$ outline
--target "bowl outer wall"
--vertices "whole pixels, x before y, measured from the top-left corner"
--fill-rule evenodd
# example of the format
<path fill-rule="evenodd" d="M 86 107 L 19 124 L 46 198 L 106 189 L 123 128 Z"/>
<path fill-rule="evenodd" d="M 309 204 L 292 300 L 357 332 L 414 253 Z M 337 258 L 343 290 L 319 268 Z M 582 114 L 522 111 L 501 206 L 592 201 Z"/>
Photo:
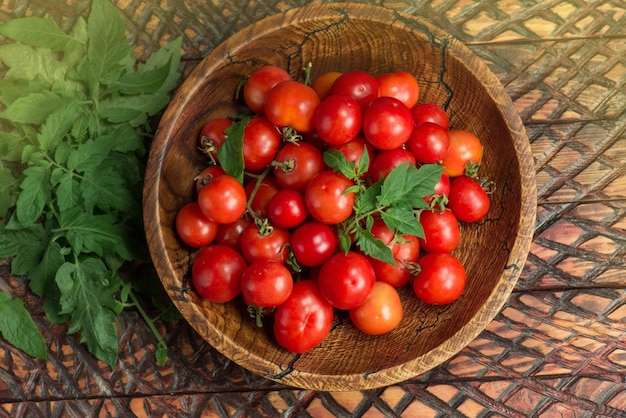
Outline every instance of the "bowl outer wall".
<path fill-rule="evenodd" d="M 162 118 L 149 156 L 144 192 L 144 213 L 147 237 L 154 264 L 167 292 L 183 315 L 200 335 L 225 356 L 253 372 L 287 385 L 319 390 L 351 390 L 381 387 L 411 378 L 432 368 L 453 356 L 475 338 L 499 311 L 511 292 L 523 268 L 533 234 L 536 210 L 536 189 L 532 153 L 523 125 L 509 97 L 496 77 L 468 48 L 424 20 L 375 6 L 339 4 L 327 4 L 304 7 L 266 18 L 240 31 L 214 49 L 194 70 L 176 93 Z M 482 257 L 476 257 L 476 250 L 467 245 L 456 254 L 468 267 L 468 290 L 459 301 L 445 307 L 422 306 L 406 291 L 403 296 L 412 315 L 393 335 L 370 337 L 349 331 L 350 325 L 342 321 L 333 330 L 336 340 L 330 339 L 311 352 L 296 356 L 277 347 L 271 339 L 271 332 L 252 328 L 238 303 L 219 305 L 202 301 L 189 287 L 189 271 L 194 252 L 178 243 L 173 228 L 173 220 L 178 209 L 193 197 L 193 184 L 181 179 L 194 177 L 204 162 L 194 143 L 201 126 L 208 118 L 229 116 L 236 110 L 230 93 L 243 76 L 266 63 L 283 66 L 295 77 L 309 60 L 313 63 L 313 77 L 324 71 L 361 69 L 375 73 L 415 68 L 422 92 L 420 99 L 447 105 L 452 125 L 475 132 L 480 137 L 493 138 L 495 129 L 502 140 L 485 143 L 484 173 L 496 172 L 499 183 L 488 225 L 462 227 L 463 244 L 482 242 Z M 419 332 L 428 338 L 411 337 L 408 342 L 401 336 Z M 346 42 L 345 33 L 353 30 L 355 35 L 354 42 Z M 460 86 L 466 90 L 462 96 L 455 89 Z M 169 152 L 174 147 L 182 147 L 180 152 Z M 483 233 L 489 228 L 496 237 Z M 430 331 L 436 324 L 441 333 Z"/>

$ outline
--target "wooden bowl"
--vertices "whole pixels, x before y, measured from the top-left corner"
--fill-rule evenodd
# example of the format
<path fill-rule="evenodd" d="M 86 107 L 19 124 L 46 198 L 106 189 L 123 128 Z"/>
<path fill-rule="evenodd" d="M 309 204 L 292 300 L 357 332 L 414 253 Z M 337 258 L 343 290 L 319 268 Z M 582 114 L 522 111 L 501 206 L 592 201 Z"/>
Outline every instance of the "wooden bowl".
<path fill-rule="evenodd" d="M 184 317 L 201 336 L 226 357 L 257 374 L 287 385 L 317 390 L 360 390 L 390 385 L 416 376 L 447 360 L 473 340 L 497 314 L 509 296 L 523 268 L 532 238 L 536 211 L 536 188 L 533 159 L 524 127 L 509 97 L 498 80 L 478 58 L 459 42 L 427 22 L 414 17 L 375 6 L 343 3 L 307 6 L 264 19 L 242 30 L 217 47 L 195 68 L 174 96 L 162 119 L 150 153 L 145 179 L 144 200 L 145 227 L 152 258 L 165 289 Z M 452 127 L 470 130 L 483 141 L 485 155 L 481 173 L 492 177 L 497 186 L 488 218 L 479 225 L 462 225 L 462 242 L 455 253 L 466 267 L 468 282 L 463 297 L 450 305 L 434 306 L 421 303 L 408 289 L 402 293 L 404 317 L 399 327 L 387 335 L 373 337 L 361 333 L 346 320 L 335 327 L 319 347 L 302 355 L 295 355 L 277 346 L 269 330 L 257 328 L 239 302 L 215 304 L 204 301 L 189 287 L 190 267 L 194 253 L 177 239 L 173 221 L 178 209 L 195 197 L 193 179 L 207 161 L 196 148 L 199 130 L 208 118 L 229 116 L 235 113 L 233 93 L 241 79 L 263 65 L 272 64 L 285 68 L 295 77 L 301 79 L 301 70 L 309 61 L 313 64 L 312 77 L 327 71 L 364 70 L 374 74 L 395 71 L 408 71 L 416 75 L 420 83 L 420 101 L 446 105 Z"/>

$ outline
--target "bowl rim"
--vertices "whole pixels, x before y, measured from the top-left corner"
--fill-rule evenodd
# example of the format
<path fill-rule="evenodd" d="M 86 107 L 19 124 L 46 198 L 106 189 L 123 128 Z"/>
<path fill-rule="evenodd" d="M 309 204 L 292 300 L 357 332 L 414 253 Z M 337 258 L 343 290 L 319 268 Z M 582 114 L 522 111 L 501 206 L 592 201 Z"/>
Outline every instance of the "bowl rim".
<path fill-rule="evenodd" d="M 519 164 L 521 179 L 521 203 L 517 234 L 501 276 L 481 307 L 459 330 L 441 344 L 421 356 L 401 364 L 364 374 L 360 373 L 335 375 L 313 373 L 294 369 L 286 372 L 277 364 L 254 353 L 246 351 L 245 359 L 254 359 L 253 365 L 241 362 L 241 346 L 223 334 L 210 323 L 201 328 L 206 340 L 226 357 L 245 368 L 264 377 L 286 385 L 315 390 L 364 390 L 395 384 L 417 376 L 448 360 L 475 339 L 495 317 L 508 299 L 523 269 L 532 241 L 536 218 L 537 193 L 534 164 Z M 309 4 L 258 20 L 229 37 L 209 52 L 193 70 L 179 88 L 187 87 L 191 90 L 185 95 L 176 93 L 163 114 L 162 121 L 176 119 L 185 105 L 198 89 L 196 80 L 244 43 L 280 29 L 285 22 L 298 22 L 322 20 L 338 17 L 345 10 L 350 9 L 349 19 L 374 21 L 392 26 L 401 24 L 404 29 L 407 22 L 425 32 L 431 42 L 443 42 L 448 55 L 464 57 L 460 62 L 470 71 L 491 86 L 486 91 L 493 101 L 511 134 L 516 155 L 519 161 L 533 161 L 531 148 L 524 126 L 518 113 L 509 111 L 515 106 L 498 78 L 468 47 L 424 18 L 374 5 L 342 3 Z M 174 276 L 174 267 L 171 260 L 160 257 L 167 249 L 159 229 L 162 222 L 159 210 L 160 169 L 169 147 L 168 139 L 174 134 L 175 127 L 160 124 L 149 152 L 146 172 L 150 179 L 144 183 L 143 198 L 144 224 L 151 256 L 159 277 Z M 183 302 L 176 299 L 166 288 L 168 295 L 180 311 Z M 189 321 L 191 326 L 199 332 L 198 324 Z"/>

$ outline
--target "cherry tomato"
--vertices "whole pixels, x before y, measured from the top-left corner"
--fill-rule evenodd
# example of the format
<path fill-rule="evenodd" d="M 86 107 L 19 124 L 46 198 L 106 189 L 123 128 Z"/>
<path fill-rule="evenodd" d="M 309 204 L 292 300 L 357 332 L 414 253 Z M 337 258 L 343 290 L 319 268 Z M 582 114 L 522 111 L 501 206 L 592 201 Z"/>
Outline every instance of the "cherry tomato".
<path fill-rule="evenodd" d="M 248 265 L 242 255 L 238 252 L 229 247 L 220 245 L 210 245 L 201 250 L 193 261 L 191 278 L 193 287 L 200 296 L 212 302 L 219 303 L 227 302 L 233 299 L 240 293 L 241 285 L 241 276 Z"/>
<path fill-rule="evenodd" d="M 450 143 L 447 155 L 441 163 L 444 167 L 444 172 L 451 178 L 459 176 L 464 174 L 468 163 L 471 162 L 478 164 L 482 160 L 483 148 L 481 142 L 475 135 L 466 130 L 448 130 L 448 135 Z"/>
<path fill-rule="evenodd" d="M 251 221 L 246 217 L 242 217 L 232 223 L 219 225 L 217 235 L 215 239 L 215 244 L 224 245 L 232 248 L 237 251 L 241 251 L 241 235 L 244 229 L 250 225 Z"/>
<path fill-rule="evenodd" d="M 384 282 L 376 281 L 370 294 L 364 303 L 355 308 L 349 310 L 349 314 L 351 321 L 358 329 L 367 334 L 374 335 L 380 335 L 388 333 L 397 327 L 401 320 L 403 312 L 401 300 L 398 291 L 392 286 Z"/>
<path fill-rule="evenodd" d="M 416 165 L 416 159 L 412 153 L 403 148 L 395 148 L 397 149 L 383 151 L 378 153 L 372 165 L 370 172 L 370 178 L 374 183 L 386 177 L 394 169 L 399 166 L 407 163 L 414 166 Z"/>
<path fill-rule="evenodd" d="M 448 205 L 452 211 L 460 221 L 467 222 L 477 222 L 483 219 L 487 214 L 490 208 L 490 199 L 488 194 L 478 181 L 470 177 L 464 175 L 455 178 L 451 183 L 450 188 Z"/>
<path fill-rule="evenodd" d="M 291 273 L 282 263 L 266 260 L 251 263 L 243 273 L 241 279 L 241 292 L 245 304 L 263 308 L 268 308 L 275 307 L 283 303 L 290 296 L 293 286 L 293 279 Z"/>
<path fill-rule="evenodd" d="M 284 303 L 277 307 L 274 316 L 273 333 L 278 343 L 284 348 L 295 353 L 303 353 L 311 350 L 320 344 L 329 333 L 332 326 L 334 314 L 332 306 L 323 298 L 316 283 L 310 280 L 302 280 L 294 283 L 291 294 Z"/>
<path fill-rule="evenodd" d="M 227 224 L 235 221 L 245 213 L 247 200 L 244 188 L 235 178 L 228 175 L 223 175 L 215 178 L 208 184 L 201 189 L 198 196 L 198 203 L 201 210 L 204 215 L 213 221 L 219 224 Z"/>
<path fill-rule="evenodd" d="M 386 96 L 396 98 L 405 104 L 409 109 L 415 106 L 419 97 L 419 85 L 417 79 L 411 74 L 407 72 L 401 71 L 399 72 L 382 74 L 375 77 L 378 83 L 381 97 Z"/>
<path fill-rule="evenodd" d="M 324 141 L 330 144 L 344 144 L 355 138 L 361 130 L 362 118 L 362 112 L 356 100 L 352 97 L 341 95 L 330 95 L 320 102 L 316 110 L 314 123 L 316 131 Z"/>
<path fill-rule="evenodd" d="M 280 228 L 274 227 L 267 231 L 261 232 L 256 224 L 253 223 L 244 229 L 241 235 L 241 252 L 247 261 L 250 263 L 263 260 L 267 260 L 279 262 L 284 262 L 287 258 L 289 251 L 288 245 L 290 241 L 290 234 L 288 230 Z"/>
<path fill-rule="evenodd" d="M 261 170 L 267 167 L 273 160 L 278 150 L 281 140 L 281 135 L 278 129 L 273 125 L 263 116 L 259 116 L 251 119 L 244 128 L 243 145 L 243 151 L 244 167 L 250 171 Z"/>
<path fill-rule="evenodd" d="M 401 241 L 395 243 L 392 247 L 392 252 L 396 264 L 395 266 L 389 263 L 383 262 L 377 259 L 369 258 L 376 275 L 377 280 L 387 283 L 394 287 L 398 288 L 408 283 L 415 273 L 420 248 L 418 238 L 410 235 L 404 235 Z"/>
<path fill-rule="evenodd" d="M 283 69 L 279 67 L 271 65 L 267 65 L 258 69 L 247 79 L 243 89 L 243 95 L 245 103 L 254 113 L 263 114 L 267 95 L 270 89 L 280 82 L 292 79 L 290 75 Z"/>
<path fill-rule="evenodd" d="M 270 201 L 275 194 L 281 189 L 274 177 L 268 175 L 262 179 L 260 184 L 255 193 L 255 194 L 250 203 L 251 210 L 258 216 L 262 218 L 267 218 L 268 214 L 267 209 Z M 251 196 L 256 184 L 257 179 L 252 179 L 246 183 L 245 188 L 247 198 L 250 199 Z"/>
<path fill-rule="evenodd" d="M 311 267 L 320 265 L 326 261 L 337 249 L 337 240 L 335 231 L 325 224 L 312 221 L 301 225 L 293 231 L 291 239 L 291 248 L 298 263 L 302 266 Z"/>
<path fill-rule="evenodd" d="M 305 84 L 292 80 L 288 80 L 275 85 L 268 93 L 266 98 L 265 111 L 266 116 L 270 122 L 279 127 L 290 127 L 294 129 L 299 133 L 311 132 L 314 128 L 314 118 L 316 110 L 320 102 L 318 95 L 313 88 Z"/>
<path fill-rule="evenodd" d="M 289 189 L 280 189 L 270 200 L 267 207 L 267 214 L 271 224 L 278 227 L 286 229 L 293 228 L 301 224 L 306 220 L 308 213 L 303 194 L 297 190 Z"/>
<path fill-rule="evenodd" d="M 424 231 L 424 238 L 419 238 L 420 247 L 426 252 L 433 253 L 450 253 L 458 246 L 460 239 L 460 228 L 456 216 L 448 209 L 443 211 L 433 210 L 425 210 L 420 213 L 420 222 Z"/>
<path fill-rule="evenodd" d="M 320 100 L 324 100 L 330 93 L 331 88 L 335 81 L 343 73 L 336 71 L 331 71 L 324 73 L 315 79 L 311 85 L 312 87 L 317 93 L 320 98 Z"/>
<path fill-rule="evenodd" d="M 358 103 L 361 109 L 365 109 L 373 99 L 379 97 L 379 87 L 375 77 L 365 71 L 353 70 L 344 73 L 337 78 L 333 84 L 330 91 L 331 94 L 348 96 L 354 98 Z"/>
<path fill-rule="evenodd" d="M 425 201 L 430 205 L 434 205 L 433 208 L 439 208 L 443 209 L 448 202 L 448 196 L 450 192 L 450 184 L 451 184 L 449 176 L 443 172 L 439 180 L 436 184 L 434 188 L 434 193 L 430 195 L 424 197 Z M 438 202 L 432 203 L 436 200 L 440 201 Z"/>
<path fill-rule="evenodd" d="M 417 162 L 424 164 L 438 163 L 444 159 L 448 152 L 450 142 L 448 136 L 448 132 L 439 125 L 431 122 L 425 122 L 415 126 L 409 139 L 406 144 L 406 148 L 414 155 Z"/>
<path fill-rule="evenodd" d="M 226 173 L 222 167 L 218 165 L 210 165 L 202 170 L 198 176 L 194 179 L 196 182 L 196 192 L 199 193 L 200 189 L 212 181 L 215 177 L 226 174 Z"/>
<path fill-rule="evenodd" d="M 307 142 L 300 142 L 296 144 L 290 143 L 285 144 L 279 151 L 275 159 L 274 171 L 274 175 L 278 184 L 283 188 L 304 191 L 307 184 L 311 179 L 325 168 L 322 152 L 319 149 Z"/>
<path fill-rule="evenodd" d="M 466 283 L 466 275 L 465 270 L 461 262 L 455 257 L 446 253 L 434 253 L 428 254 L 421 258 L 419 262 L 421 269 L 420 273 L 416 276 L 413 282 L 413 289 L 418 298 L 426 303 L 442 305 L 450 303 L 458 299 L 464 291 Z"/>
<path fill-rule="evenodd" d="M 354 205 L 355 193 L 351 192 L 345 193 L 348 188 L 354 185 L 352 182 L 340 174 L 327 170 L 319 173 L 312 179 L 308 183 L 305 190 L 305 200 L 309 214 L 317 221 L 328 224 L 337 224 L 347 219 L 352 213 Z"/>
<path fill-rule="evenodd" d="M 199 145 L 200 150 L 209 157 L 211 161 L 215 162 L 218 161 L 217 152 L 226 139 L 227 136 L 224 131 L 232 125 L 232 120 L 225 118 L 216 118 L 210 120 L 205 123 L 200 132 Z"/>
<path fill-rule="evenodd" d="M 178 212 L 175 221 L 175 226 L 178 237 L 186 244 L 194 248 L 199 248 L 209 244 L 214 241 L 217 235 L 218 228 L 218 224 L 207 218 L 202 212 L 197 202 L 190 202 L 183 206 Z"/>
<path fill-rule="evenodd" d="M 335 308 L 347 310 L 354 308 L 364 303 L 371 292 L 376 280 L 375 273 L 371 265 L 365 256 L 353 251 L 336 253 L 323 263 L 318 273 L 318 282 L 320 290 L 325 299 Z"/>
<path fill-rule="evenodd" d="M 347 161 L 354 162 L 357 166 L 365 150 L 367 153 L 369 162 L 367 170 L 362 174 L 362 178 L 366 178 L 373 165 L 375 158 L 375 150 L 373 146 L 361 136 L 358 136 L 347 143 L 339 145 L 332 145 L 328 146 L 327 150 L 335 150 L 339 151 L 343 154 Z"/>
<path fill-rule="evenodd" d="M 410 110 L 403 103 L 396 99 L 391 97 L 380 97 L 373 100 L 364 111 L 363 118 L 363 132 L 366 139 L 376 148 L 382 150 L 388 150 L 401 147 L 410 138 L 413 127 L 413 119 Z"/>
<path fill-rule="evenodd" d="M 418 125 L 425 122 L 429 122 L 436 123 L 444 129 L 449 130 L 449 117 L 443 108 L 433 103 L 419 103 L 411 109 L 415 125 Z"/>

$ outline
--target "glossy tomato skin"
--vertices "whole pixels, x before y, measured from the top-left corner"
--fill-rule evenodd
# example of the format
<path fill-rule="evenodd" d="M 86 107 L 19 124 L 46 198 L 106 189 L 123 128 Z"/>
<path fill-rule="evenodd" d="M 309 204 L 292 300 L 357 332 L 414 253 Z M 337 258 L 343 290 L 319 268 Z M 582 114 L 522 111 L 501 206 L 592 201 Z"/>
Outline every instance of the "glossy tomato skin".
<path fill-rule="evenodd" d="M 398 291 L 392 286 L 385 282 L 377 281 L 374 285 L 372 291 L 364 303 L 355 308 L 349 310 L 349 315 L 352 322 L 358 329 L 367 334 L 372 335 L 380 335 L 388 333 L 398 326 L 402 318 L 403 312 L 401 300 Z"/>
<path fill-rule="evenodd" d="M 175 226 L 178 237 L 187 245 L 194 248 L 199 248 L 209 244 L 215 240 L 219 226 L 214 222 L 207 218 L 202 212 L 197 202 L 190 202 L 183 206 L 178 212 L 175 221 Z"/>
<path fill-rule="evenodd" d="M 451 178 L 457 177 L 464 174 L 468 163 L 470 162 L 478 164 L 482 161 L 483 149 L 480 139 L 470 132 L 463 130 L 448 130 L 448 136 L 450 142 L 448 152 L 442 163 L 444 167 L 444 172 Z"/>
<path fill-rule="evenodd" d="M 357 166 L 363 155 L 366 151 L 369 161 L 367 171 L 362 174 L 362 178 L 366 178 L 373 165 L 376 155 L 376 151 L 372 145 L 361 136 L 358 136 L 347 143 L 339 145 L 329 145 L 327 149 L 340 151 L 343 154 L 347 161 L 354 162 Z"/>
<path fill-rule="evenodd" d="M 255 114 L 263 114 L 267 95 L 270 89 L 280 82 L 292 79 L 289 73 L 277 66 L 268 65 L 260 68 L 248 77 L 243 89 L 243 96 L 246 104 Z"/>
<path fill-rule="evenodd" d="M 416 276 L 413 282 L 413 288 L 414 292 L 419 299 L 427 303 L 441 305 L 452 303 L 460 297 L 464 290 L 466 285 L 466 273 L 464 268 L 460 261 L 451 254 L 443 253 L 428 254 L 421 258 L 419 262 L 421 269 L 420 273 Z"/>
<path fill-rule="evenodd" d="M 432 122 L 442 127 L 443 129 L 448 130 L 450 125 L 448 116 L 444 109 L 433 103 L 421 103 L 411 108 L 412 115 L 416 126 L 425 122 Z"/>
<path fill-rule="evenodd" d="M 219 303 L 227 302 L 233 299 L 240 293 L 241 287 L 241 276 L 247 267 L 247 263 L 241 254 L 229 247 L 221 245 L 210 245 L 201 250 L 193 261 L 191 278 L 192 284 L 197 293 L 202 297 L 212 302 Z"/>
<path fill-rule="evenodd" d="M 314 122 L 315 126 L 315 130 L 326 143 L 338 145 L 347 143 L 352 140 L 359 134 L 362 124 L 362 112 L 360 106 L 354 98 L 342 95 L 330 95 L 321 101 L 316 110 Z"/>
<path fill-rule="evenodd" d="M 394 265 L 374 259 L 369 259 L 376 274 L 377 281 L 382 281 L 396 288 L 402 287 L 412 279 L 415 269 L 415 264 L 418 259 L 420 249 L 418 237 L 407 235 L 403 236 L 404 241 L 395 243 L 392 247 L 392 251 L 396 265 Z"/>
<path fill-rule="evenodd" d="M 251 119 L 244 128 L 243 145 L 243 149 L 244 167 L 248 170 L 254 171 L 264 169 L 273 161 L 281 142 L 281 135 L 274 125 L 269 122 L 264 116 L 259 116 Z"/>
<path fill-rule="evenodd" d="M 329 71 L 318 76 L 313 82 L 311 86 L 317 93 L 320 99 L 320 100 L 324 100 L 330 93 L 332 86 L 336 79 L 343 73 L 336 71 Z"/>
<path fill-rule="evenodd" d="M 380 97 L 373 100 L 365 109 L 363 115 L 363 132 L 366 139 L 376 148 L 380 150 L 388 150 L 398 148 L 405 144 L 410 137 L 414 126 L 412 115 L 410 109 L 397 99 L 390 97 Z"/>
<path fill-rule="evenodd" d="M 273 227 L 270 232 L 265 233 L 261 233 L 256 224 L 252 223 L 242 232 L 241 239 L 241 252 L 245 258 L 250 263 L 266 260 L 284 263 L 287 258 L 289 250 L 288 245 L 290 241 L 290 233 L 287 229 Z"/>
<path fill-rule="evenodd" d="M 215 239 L 215 244 L 224 245 L 234 249 L 239 252 L 241 251 L 241 235 L 244 229 L 248 227 L 252 222 L 246 217 L 242 217 L 232 223 L 219 225 L 217 235 Z"/>
<path fill-rule="evenodd" d="M 404 148 L 395 148 L 397 149 L 382 151 L 378 153 L 372 165 L 370 172 L 370 178 L 374 183 L 387 177 L 387 175 L 397 167 L 404 164 L 416 166 L 416 160 L 413 154 Z"/>
<path fill-rule="evenodd" d="M 270 200 L 267 207 L 267 214 L 271 224 L 280 228 L 288 229 L 293 228 L 303 223 L 306 219 L 308 215 L 308 211 L 306 205 L 303 194 L 297 190 L 291 189 L 280 189 Z"/>
<path fill-rule="evenodd" d="M 279 127 L 290 127 L 301 133 L 309 132 L 314 130 L 314 119 L 316 110 L 320 102 L 318 95 L 313 88 L 305 84 L 292 80 L 288 80 L 275 85 L 268 93 L 265 105 L 265 114 L 270 122 Z"/>
<path fill-rule="evenodd" d="M 425 122 L 415 126 L 409 139 L 406 144 L 406 148 L 415 156 L 416 161 L 422 164 L 428 164 L 437 163 L 443 160 L 447 155 L 450 143 L 447 130 L 443 129 L 440 125 L 429 122 Z"/>
<path fill-rule="evenodd" d="M 304 190 L 308 182 L 320 172 L 325 169 L 325 165 L 322 152 L 315 146 L 307 142 L 300 142 L 297 144 L 287 143 L 279 150 L 275 160 L 278 163 L 282 163 L 282 165 L 274 167 L 274 175 L 278 184 L 283 188 L 288 189 Z"/>
<path fill-rule="evenodd" d="M 283 303 L 288 298 L 292 291 L 293 285 L 293 279 L 289 270 L 281 263 L 273 261 L 264 260 L 255 262 L 249 265 L 243 273 L 241 279 L 241 292 L 245 304 L 265 308 L 275 307 Z"/>
<path fill-rule="evenodd" d="M 305 190 L 305 199 L 309 214 L 317 221 L 328 224 L 337 224 L 342 222 L 347 219 L 352 213 L 354 205 L 355 193 L 353 192 L 345 193 L 347 188 L 353 186 L 353 183 L 342 175 L 328 170 L 319 173 L 312 179 L 308 183 Z"/>
<path fill-rule="evenodd" d="M 490 197 L 478 181 L 473 178 L 464 175 L 455 178 L 450 185 L 449 199 L 448 204 L 450 208 L 460 221 L 467 222 L 477 222 L 483 219 L 487 214 L 491 206 Z"/>
<path fill-rule="evenodd" d="M 419 84 L 416 78 L 411 74 L 404 71 L 382 74 L 375 77 L 379 85 L 379 93 L 381 97 L 386 96 L 395 98 L 401 101 L 410 109 L 416 105 L 419 97 Z"/>
<path fill-rule="evenodd" d="M 420 247 L 426 252 L 433 253 L 449 253 L 456 249 L 460 240 L 460 228 L 456 217 L 451 210 L 447 209 L 443 211 L 435 210 L 425 210 L 420 213 L 420 222 L 424 231 L 424 238 L 419 238 Z"/>
<path fill-rule="evenodd" d="M 294 283 L 291 294 L 284 303 L 277 307 L 274 316 L 273 332 L 278 343 L 284 348 L 295 353 L 303 353 L 311 350 L 319 345 L 330 332 L 333 321 L 333 308 L 322 296 L 316 283 L 310 280 L 302 280 Z"/>
<path fill-rule="evenodd" d="M 291 247 L 297 261 L 301 266 L 312 267 L 321 265 L 331 256 L 336 252 L 338 245 L 335 231 L 329 226 L 319 222 L 311 221 L 301 225 L 293 231 L 291 238 Z"/>
<path fill-rule="evenodd" d="M 219 165 L 212 165 L 205 167 L 195 179 L 196 185 L 196 192 L 199 193 L 200 189 L 212 181 L 216 177 L 226 174 L 223 168 Z"/>
<path fill-rule="evenodd" d="M 240 218 L 246 211 L 247 200 L 245 190 L 242 184 L 236 179 L 228 175 L 222 175 L 215 178 L 208 184 L 201 189 L 198 195 L 198 203 L 203 214 L 213 221 L 219 224 L 225 224 L 233 222 Z"/>
<path fill-rule="evenodd" d="M 365 256 L 353 251 L 336 253 L 323 263 L 318 273 L 318 282 L 320 290 L 325 299 L 335 308 L 347 310 L 354 308 L 364 303 L 371 292 L 376 280 L 375 273 L 371 265 Z"/>
<path fill-rule="evenodd" d="M 208 156 L 211 161 L 218 161 L 217 152 L 226 139 L 227 136 L 225 132 L 232 124 L 232 120 L 225 118 L 215 118 L 206 122 L 201 129 L 199 141 L 199 147 L 202 152 Z"/>
<path fill-rule="evenodd" d="M 365 109 L 371 101 L 379 97 L 379 86 L 374 76 L 364 71 L 356 70 L 352 70 L 344 73 L 337 78 L 331 87 L 330 94 L 347 96 L 351 97 L 357 101 L 361 109 Z"/>

